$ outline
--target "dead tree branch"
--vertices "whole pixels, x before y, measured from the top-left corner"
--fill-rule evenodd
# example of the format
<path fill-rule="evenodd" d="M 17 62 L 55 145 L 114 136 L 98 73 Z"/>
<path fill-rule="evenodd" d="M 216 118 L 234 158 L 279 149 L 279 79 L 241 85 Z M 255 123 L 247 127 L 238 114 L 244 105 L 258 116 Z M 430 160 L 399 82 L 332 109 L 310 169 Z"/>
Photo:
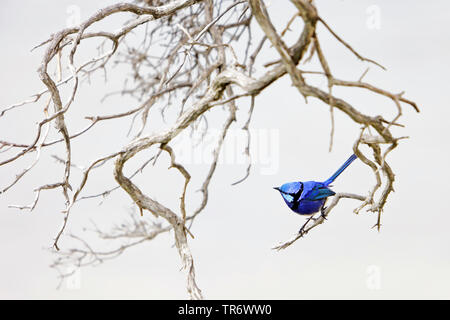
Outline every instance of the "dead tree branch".
<path fill-rule="evenodd" d="M 355 209 L 356 214 L 365 208 L 378 214 L 376 225 L 380 229 L 382 211 L 393 189 L 394 171 L 387 162 L 389 155 L 405 137 L 395 137 L 391 131 L 392 126 L 404 128 L 398 121 L 403 113 L 403 105 L 408 105 L 418 112 L 417 104 L 404 97 L 404 93 L 392 93 L 361 80 L 367 71 L 357 81 L 338 79 L 332 72 L 333 68 L 326 59 L 328 52 L 319 40 L 317 29 L 319 23 L 361 61 L 383 67 L 378 63 L 361 55 L 339 36 L 332 29 L 318 13 L 312 0 L 290 0 L 296 10 L 282 32 L 278 32 L 271 21 L 269 11 L 261 0 L 236 1 L 226 0 L 181 0 L 161 1 L 143 0 L 132 3 L 119 3 L 103 8 L 89 17 L 78 26 L 67 28 L 55 33 L 34 49 L 45 47 L 38 73 L 44 87 L 29 99 L 0 109 L 0 121 L 5 121 L 12 112 L 26 112 L 27 105 L 40 103 L 44 95 L 48 99 L 42 107 L 44 118 L 37 123 L 29 143 L 0 140 L 0 168 L 7 168 L 29 154 L 35 153 L 35 161 L 20 171 L 12 181 L 0 188 L 0 194 L 10 191 L 35 165 L 50 146 L 61 147 L 64 154 L 53 157 L 65 166 L 59 181 L 45 182 L 34 189 L 35 195 L 33 202 L 27 205 L 15 204 L 10 207 L 33 211 L 38 206 L 41 192 L 60 189 L 65 200 L 63 223 L 56 236 L 53 247 L 60 252 L 53 266 L 59 270 L 66 264 L 72 263 L 79 267 L 95 264 L 119 256 L 128 248 L 153 239 L 162 233 L 173 231 L 176 245 L 186 276 L 187 290 L 191 299 L 201 299 L 203 295 L 197 284 L 193 258 L 188 242 L 192 223 L 207 205 L 209 185 L 218 164 L 219 155 L 229 130 L 237 118 L 238 103 L 245 97 L 251 98 L 250 109 L 242 129 L 247 133 L 247 145 L 243 152 L 251 159 L 249 129 L 253 111 L 258 105 L 258 95 L 286 74 L 307 103 L 309 96 L 317 99 L 330 108 L 332 119 L 330 150 L 333 144 L 334 124 L 333 111 L 344 112 L 361 130 L 360 136 L 355 137 L 354 152 L 374 174 L 374 186 L 366 196 L 344 193 L 336 194 L 324 215 L 329 214 L 343 197 L 362 201 L 361 205 Z M 141 213 L 150 212 L 152 216 L 136 217 L 112 231 L 93 231 L 103 239 L 132 239 L 113 250 L 105 251 L 94 249 L 80 236 L 70 235 L 80 246 L 70 249 L 64 248 L 60 242 L 76 203 L 83 200 L 106 196 L 119 189 L 125 191 Z M 213 151 L 213 160 L 200 188 L 203 197 L 196 209 L 191 212 L 185 207 L 192 178 L 185 163 L 178 161 L 174 138 L 190 130 L 200 130 L 198 123 L 204 123 L 208 132 L 208 110 L 226 108 L 228 113 Z M 112 64 L 130 67 L 131 77 L 125 77 L 123 89 L 104 95 L 111 99 L 117 95 L 128 95 L 136 100 L 136 104 L 128 106 L 125 111 L 113 110 L 103 115 L 90 108 L 90 114 L 82 116 L 90 123 L 80 130 L 70 133 L 71 115 L 83 82 L 96 72 L 110 70 Z M 145 193 L 133 180 L 151 163 L 155 164 L 162 152 L 170 156 L 169 168 L 176 168 L 184 179 L 177 213 Z M 131 120 L 131 125 L 123 136 L 134 136 L 101 157 L 87 160 L 88 166 L 75 166 L 72 161 L 73 153 L 72 143 L 78 137 L 91 135 L 91 129 L 111 120 Z M 341 97 L 335 96 L 332 89 L 337 86 L 351 87 L 389 98 L 397 112 L 394 118 L 388 119 L 376 109 L 373 114 L 365 114 Z M 95 169 L 110 163 L 117 186 L 106 188 L 92 195 L 81 196 Z M 120 13 L 129 14 L 129 20 L 117 30 L 94 31 L 93 26 L 109 17 Z M 159 109 L 162 118 L 166 121 L 165 111 L 174 109 L 177 118 L 168 120 L 166 129 L 153 133 L 148 130 L 155 107 Z M 87 39 L 99 41 L 99 52 L 87 61 L 78 61 L 79 46 Z M 145 150 L 156 150 L 156 154 L 148 158 L 130 176 L 123 173 L 129 161 Z M 300 233 L 291 240 L 276 247 L 277 250 L 286 248 L 324 221 L 322 217 L 308 221 Z M 298 66 L 300 62 L 307 63 L 314 57 L 318 59 L 321 69 L 312 71 L 301 70 Z M 310 76 L 320 76 L 327 80 L 328 90 L 323 90 L 310 84 Z M 261 52 L 273 50 L 280 56 L 276 62 L 261 62 Z M 297 34 L 297 41 L 289 48 L 284 38 L 289 31 Z M 136 44 L 127 41 L 131 33 L 142 35 L 142 41 Z M 255 28 L 260 28 L 265 35 L 257 42 L 253 42 Z M 50 125 L 55 126 L 58 137 L 49 141 Z M 293 23 L 298 18 L 304 22 L 301 30 L 293 29 Z M 49 70 L 56 60 L 57 77 L 53 77 Z M 360 145 L 368 146 L 373 155 L 363 154 Z M 250 174 L 251 160 L 244 176 L 236 184 L 245 180 Z M 82 168 L 79 181 L 72 176 L 80 174 L 73 167 Z M 69 275 L 60 271 L 61 279 Z M 146 181 L 152 184 L 151 173 Z M 153 222 L 161 217 L 163 222 Z"/>

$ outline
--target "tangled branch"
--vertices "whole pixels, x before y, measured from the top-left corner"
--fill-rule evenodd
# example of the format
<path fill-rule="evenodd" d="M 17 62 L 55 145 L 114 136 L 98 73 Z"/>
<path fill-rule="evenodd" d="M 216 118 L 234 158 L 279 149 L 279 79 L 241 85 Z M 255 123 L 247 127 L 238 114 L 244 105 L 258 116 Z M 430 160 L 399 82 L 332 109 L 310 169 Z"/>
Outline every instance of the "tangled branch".
<path fill-rule="evenodd" d="M 250 97 L 251 103 L 246 121 L 242 129 L 247 132 L 247 145 L 243 152 L 251 159 L 249 126 L 258 95 L 281 77 L 287 75 L 307 103 L 309 97 L 317 98 L 330 108 L 332 123 L 330 151 L 333 143 L 335 109 L 344 113 L 363 129 L 354 144 L 354 153 L 374 172 L 375 184 L 367 196 L 342 193 L 335 196 L 325 212 L 325 218 L 342 198 L 352 198 L 363 202 L 354 211 L 359 212 L 364 208 L 378 213 L 377 228 L 381 227 L 381 215 L 386 201 L 393 190 L 394 174 L 386 159 L 404 137 L 395 137 L 391 131 L 391 126 L 404 127 L 398 121 L 406 104 L 419 111 L 415 103 L 403 97 L 403 93 L 391 93 L 363 81 L 364 74 L 356 81 L 338 79 L 333 74 L 319 40 L 318 25 L 322 26 L 361 61 L 384 68 L 378 63 L 361 55 L 339 36 L 332 29 L 319 15 L 313 3 L 307 0 L 290 0 L 297 10 L 282 32 L 277 31 L 263 2 L 259 0 L 240 1 L 222 0 L 173 0 L 165 4 L 161 1 L 146 0 L 133 3 L 120 3 L 101 9 L 76 27 L 67 28 L 57 32 L 34 49 L 46 46 L 38 73 L 45 88 L 28 100 L 0 109 L 0 120 L 5 119 L 10 112 L 18 112 L 30 104 L 39 103 L 44 96 L 49 97 L 43 108 L 44 118 L 37 125 L 31 144 L 0 140 L 1 166 L 5 167 L 32 153 L 36 154 L 35 161 L 1 189 L 0 194 L 10 190 L 34 167 L 43 152 L 53 145 L 63 145 L 65 157 L 53 156 L 65 166 L 60 181 L 46 183 L 36 188 L 34 201 L 28 205 L 12 205 L 11 207 L 32 211 L 37 207 L 41 191 L 61 189 L 65 202 L 63 224 L 56 236 L 53 247 L 60 251 L 60 239 L 64 232 L 73 208 L 78 201 L 106 196 L 119 189 L 127 193 L 142 215 L 147 211 L 153 214 L 153 219 L 164 218 L 164 224 L 149 223 L 134 217 L 131 224 L 125 224 L 110 232 L 94 230 L 102 239 L 135 239 L 110 251 L 94 250 L 82 237 L 70 235 L 81 247 L 61 250 L 53 266 L 58 269 L 71 262 L 79 267 L 99 263 L 122 254 L 127 248 L 149 241 L 163 233 L 173 230 L 176 246 L 187 278 L 187 291 L 192 299 L 202 299 L 202 294 L 196 282 L 194 260 L 188 245 L 188 236 L 194 237 L 190 230 L 193 222 L 206 206 L 208 201 L 208 187 L 216 169 L 220 152 L 230 127 L 236 120 L 237 103 L 244 97 Z M 114 57 L 114 63 L 128 65 L 132 72 L 132 81 L 126 81 L 122 90 L 104 95 L 107 99 L 117 94 L 128 95 L 137 101 L 125 111 L 105 115 L 95 114 L 86 115 L 87 127 L 75 133 L 69 132 L 67 124 L 70 120 L 68 110 L 72 110 L 82 81 L 99 70 L 108 71 Z M 198 125 L 201 120 L 207 123 L 207 111 L 217 107 L 224 106 L 229 111 L 213 151 L 213 160 L 200 189 L 202 196 L 199 206 L 190 213 L 186 208 L 186 199 L 191 177 L 186 165 L 177 161 L 173 140 L 188 129 L 201 130 Z M 88 166 L 82 167 L 81 182 L 75 187 L 72 168 L 81 168 L 72 162 L 72 142 L 78 137 L 88 135 L 93 127 L 110 120 L 131 118 L 131 125 L 125 136 L 133 135 L 126 144 L 99 158 L 91 159 Z M 162 151 L 170 156 L 170 168 L 175 168 L 184 179 L 180 200 L 179 211 L 175 212 L 145 193 L 133 180 L 148 164 L 157 162 Z M 378 114 L 364 114 L 345 100 L 333 94 L 333 88 L 340 86 L 359 88 L 387 98 L 393 103 L 397 113 L 392 120 Z M 113 161 L 114 165 L 113 174 L 118 185 L 92 195 L 81 196 L 92 172 L 97 168 Z M 163 119 L 166 110 L 175 108 L 178 116 L 165 130 L 150 135 L 147 128 L 152 109 L 158 105 Z M 92 26 L 117 13 L 131 14 L 130 19 L 117 31 L 92 31 Z M 87 39 L 96 39 L 100 43 L 99 54 L 84 62 L 78 62 L 76 57 L 80 44 Z M 128 177 L 124 172 L 127 162 L 146 149 L 157 152 Z M 321 216 L 306 227 L 291 240 L 275 248 L 284 249 L 324 221 Z M 257 64 L 258 57 L 265 50 L 277 50 L 279 60 Z M 298 68 L 299 62 L 308 63 L 314 56 L 320 61 L 321 70 L 308 71 Z M 309 84 L 314 75 L 327 79 L 327 91 Z M 133 32 L 143 35 L 143 40 L 133 47 L 125 40 Z M 296 32 L 298 39 L 291 47 L 286 44 L 284 38 L 287 32 Z M 50 124 L 54 125 L 60 137 L 47 142 Z M 257 43 L 253 43 L 253 30 L 257 26 L 265 33 Z M 54 79 L 49 73 L 49 65 L 57 59 L 58 76 Z M 303 23 L 303 30 L 292 30 L 293 22 L 299 18 Z M 361 145 L 367 145 L 373 153 L 371 157 L 362 152 Z M 234 184 L 241 183 L 251 174 L 250 161 L 244 177 Z M 70 87 L 69 94 L 63 98 L 62 88 Z M 61 65 L 61 55 L 67 58 L 66 66 Z M 71 274 L 61 273 L 62 279 Z M 53 105 L 52 113 L 47 107 Z"/>

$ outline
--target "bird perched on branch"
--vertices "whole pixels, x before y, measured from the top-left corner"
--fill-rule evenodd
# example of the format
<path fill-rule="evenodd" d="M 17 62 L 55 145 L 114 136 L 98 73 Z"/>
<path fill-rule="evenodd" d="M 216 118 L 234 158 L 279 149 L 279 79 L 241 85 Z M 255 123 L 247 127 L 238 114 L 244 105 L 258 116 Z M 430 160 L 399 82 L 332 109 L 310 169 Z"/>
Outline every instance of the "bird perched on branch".
<path fill-rule="evenodd" d="M 329 189 L 330 185 L 357 157 L 353 153 L 348 159 L 330 178 L 323 182 L 310 181 L 304 182 L 292 182 L 283 184 L 281 187 L 273 187 L 280 192 L 284 200 L 290 209 L 301 215 L 311 215 L 319 211 L 323 214 L 325 208 L 324 205 L 328 197 L 335 195 L 335 192 Z"/>

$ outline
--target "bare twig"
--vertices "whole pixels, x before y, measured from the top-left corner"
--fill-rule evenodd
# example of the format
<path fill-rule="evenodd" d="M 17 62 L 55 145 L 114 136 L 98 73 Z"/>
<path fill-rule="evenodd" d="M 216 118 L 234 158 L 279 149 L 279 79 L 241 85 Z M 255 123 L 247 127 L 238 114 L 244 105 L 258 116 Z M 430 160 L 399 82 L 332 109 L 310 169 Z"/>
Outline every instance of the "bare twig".
<path fill-rule="evenodd" d="M 78 26 L 62 29 L 36 46 L 45 48 L 38 72 L 44 88 L 24 101 L 0 109 L 0 120 L 5 121 L 12 112 L 28 112 L 24 106 L 39 103 L 44 96 L 48 99 L 44 106 L 44 118 L 38 121 L 28 143 L 0 140 L 0 167 L 8 169 L 30 153 L 35 153 L 34 161 L 20 170 L 13 180 L 0 189 L 0 194 L 10 190 L 43 159 L 42 154 L 56 146 L 63 147 L 64 155 L 52 155 L 63 168 L 59 182 L 44 184 L 34 189 L 34 199 L 29 205 L 15 204 L 12 208 L 34 210 L 39 202 L 41 191 L 60 189 L 66 203 L 63 209 L 64 219 L 53 243 L 59 257 L 53 266 L 60 271 L 61 280 L 71 274 L 60 270 L 62 266 L 71 263 L 78 267 L 97 264 L 120 255 L 129 248 L 151 240 L 161 234 L 172 231 L 186 276 L 186 287 L 191 299 L 200 299 L 204 296 L 197 285 L 193 257 L 188 244 L 188 236 L 193 223 L 208 203 L 209 186 L 218 165 L 219 156 L 229 129 L 238 117 L 238 105 L 243 97 L 251 97 L 250 108 L 242 128 L 247 133 L 247 143 L 243 151 L 249 161 L 244 177 L 232 184 L 243 182 L 251 172 L 250 126 L 258 95 L 287 74 L 303 99 L 312 97 L 321 101 L 329 108 L 331 119 L 330 148 L 331 152 L 335 128 L 334 113 L 341 111 L 362 129 L 353 146 L 355 154 L 374 174 L 373 186 L 366 196 L 340 193 L 334 197 L 325 212 L 326 217 L 343 197 L 362 201 L 355 213 L 365 208 L 378 214 L 376 226 L 381 227 L 381 214 L 393 189 L 394 171 L 388 164 L 389 156 L 406 136 L 394 137 L 391 131 L 392 127 L 406 128 L 400 121 L 405 103 L 419 112 L 417 105 L 404 97 L 404 93 L 393 93 L 364 81 L 368 68 L 357 81 L 340 80 L 331 73 L 332 68 L 326 59 L 328 48 L 322 48 L 316 31 L 318 21 L 358 59 L 383 67 L 376 62 L 361 55 L 331 29 L 319 15 L 313 2 L 308 0 L 291 0 L 297 10 L 285 24 L 285 28 L 279 34 L 270 20 L 270 13 L 261 0 L 238 1 L 228 0 L 138 0 L 135 4 L 119 3 L 108 6 L 91 15 Z M 142 215 L 132 214 L 131 220 L 106 232 L 95 227 L 94 233 L 106 241 L 132 239 L 106 251 L 97 248 L 78 235 L 70 235 L 77 245 L 68 249 L 60 244 L 75 205 L 79 200 L 105 197 L 119 189 L 126 192 Z M 186 205 L 193 180 L 187 166 L 171 146 L 174 139 L 184 131 L 201 132 L 203 138 L 210 129 L 208 110 L 223 108 L 228 111 L 215 145 L 212 163 L 200 184 L 201 200 L 191 213 Z M 107 114 L 100 115 L 92 101 L 88 115 L 81 114 L 90 123 L 81 129 L 72 130 L 73 114 L 80 111 L 73 108 L 83 82 L 94 80 L 93 74 L 101 73 L 107 82 L 112 66 L 127 66 L 130 76 L 124 74 L 123 88 L 106 94 L 102 100 L 122 95 L 138 101 L 119 110 L 108 109 Z M 183 178 L 179 207 L 175 212 L 155 200 L 132 180 L 151 163 L 155 164 L 164 151 L 170 156 L 170 168 L 176 168 Z M 114 140 L 123 132 L 124 143 L 113 147 L 105 156 L 80 160 L 77 166 L 73 161 L 73 140 L 98 139 L 95 130 L 106 123 L 128 119 L 130 124 L 117 127 L 117 136 L 107 137 Z M 362 113 L 359 108 L 336 96 L 333 90 L 337 86 L 363 89 L 392 100 L 396 113 L 392 119 L 387 119 L 380 110 L 372 110 L 375 115 Z M 114 159 L 113 172 L 117 185 L 102 189 L 95 194 L 81 196 L 95 168 L 111 165 Z M 121 13 L 130 15 L 130 19 L 116 31 L 93 29 L 105 19 Z M 156 152 L 129 175 L 124 174 L 125 165 L 138 154 L 153 147 Z M 86 61 L 77 62 L 79 46 L 87 40 L 98 43 L 97 52 Z M 300 234 L 275 249 L 285 249 L 323 221 L 323 217 L 308 220 Z M 150 134 L 146 131 L 157 108 L 167 128 Z M 311 76 L 325 77 L 329 88 L 325 91 L 308 83 Z M 299 70 L 298 65 L 307 63 L 316 56 L 320 63 L 318 71 Z M 279 56 L 278 60 L 266 63 L 258 62 L 265 50 L 274 50 Z M 290 47 L 284 42 L 287 31 L 297 34 L 297 41 Z M 259 27 L 264 35 L 254 44 L 254 29 Z M 51 125 L 55 126 L 58 136 L 47 142 Z M 294 22 L 299 16 L 303 22 L 302 30 L 296 30 Z M 58 76 L 51 76 L 48 70 L 55 62 Z M 360 145 L 366 145 L 373 155 L 364 154 Z M 142 42 L 129 40 L 131 33 L 136 37 L 142 37 Z M 171 119 L 169 109 L 174 109 L 175 119 Z M 154 215 L 143 215 L 147 210 Z M 81 175 L 81 181 L 72 176 Z M 267 39 L 272 47 L 265 46 Z M 78 185 L 73 191 L 71 184 Z M 163 218 L 157 223 L 153 220 Z"/>

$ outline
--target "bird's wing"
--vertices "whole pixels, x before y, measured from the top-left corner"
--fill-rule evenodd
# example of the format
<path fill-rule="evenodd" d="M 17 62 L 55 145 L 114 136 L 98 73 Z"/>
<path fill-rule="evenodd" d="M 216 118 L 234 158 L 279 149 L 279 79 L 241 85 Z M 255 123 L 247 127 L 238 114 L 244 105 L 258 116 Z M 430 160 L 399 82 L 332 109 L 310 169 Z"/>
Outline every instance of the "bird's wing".
<path fill-rule="evenodd" d="M 321 200 L 334 195 L 336 193 L 325 186 L 321 185 L 318 185 L 313 188 L 306 194 L 305 195 L 303 199 L 313 201 Z"/>

